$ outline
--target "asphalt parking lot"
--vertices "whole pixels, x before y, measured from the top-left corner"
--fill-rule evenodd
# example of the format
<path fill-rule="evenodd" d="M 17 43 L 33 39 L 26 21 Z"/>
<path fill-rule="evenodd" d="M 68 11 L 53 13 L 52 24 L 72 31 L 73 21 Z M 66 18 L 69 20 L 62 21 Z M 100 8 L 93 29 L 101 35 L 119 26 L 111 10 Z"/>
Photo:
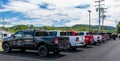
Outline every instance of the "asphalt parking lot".
<path fill-rule="evenodd" d="M 0 61 L 118 61 L 120 60 L 119 56 L 120 58 L 120 41 L 118 40 L 112 40 L 108 41 L 108 42 L 97 45 L 91 45 L 86 48 L 79 48 L 75 51 L 68 51 L 62 52 L 58 55 L 55 54 L 51 54 L 47 57 L 41 57 L 36 53 L 38 52 L 32 51 L 28 51 L 23 53 L 19 51 L 14 51 L 10 53 L 6 53 L 8 54 L 2 52 L 1 50 L 0 55 Z"/>

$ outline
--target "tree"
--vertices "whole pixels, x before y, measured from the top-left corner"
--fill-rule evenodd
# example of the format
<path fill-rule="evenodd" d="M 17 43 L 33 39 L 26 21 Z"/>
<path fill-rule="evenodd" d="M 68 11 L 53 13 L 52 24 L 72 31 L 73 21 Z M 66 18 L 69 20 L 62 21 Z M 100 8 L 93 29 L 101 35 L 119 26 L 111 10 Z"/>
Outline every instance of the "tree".
<path fill-rule="evenodd" d="M 34 29 L 36 28 L 32 25 L 30 25 L 30 29 Z"/>
<path fill-rule="evenodd" d="M 119 23 L 118 22 L 116 29 L 118 34 L 119 32 L 120 34 L 120 20 Z"/>
<path fill-rule="evenodd" d="M 9 30 L 11 32 L 15 32 L 20 30 L 24 30 L 28 29 L 28 26 L 24 25 L 15 25 L 17 26 L 10 27 Z"/>

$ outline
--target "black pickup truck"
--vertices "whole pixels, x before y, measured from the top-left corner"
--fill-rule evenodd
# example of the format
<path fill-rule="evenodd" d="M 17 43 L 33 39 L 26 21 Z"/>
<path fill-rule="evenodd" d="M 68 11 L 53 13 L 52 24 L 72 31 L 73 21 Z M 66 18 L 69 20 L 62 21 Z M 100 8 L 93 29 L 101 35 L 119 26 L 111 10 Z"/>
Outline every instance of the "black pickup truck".
<path fill-rule="evenodd" d="M 14 34 L 10 37 L 3 39 L 2 47 L 5 53 L 11 52 L 13 48 L 14 49 L 19 49 L 23 52 L 26 50 L 38 50 L 38 54 L 43 57 L 48 55 L 49 53 L 50 52 L 59 53 L 61 50 L 69 48 L 70 43 L 69 42 L 69 38 L 67 37 L 58 37 L 48 36 L 48 35 L 47 31 L 35 30 L 21 30 L 23 31 L 19 31 Z"/>

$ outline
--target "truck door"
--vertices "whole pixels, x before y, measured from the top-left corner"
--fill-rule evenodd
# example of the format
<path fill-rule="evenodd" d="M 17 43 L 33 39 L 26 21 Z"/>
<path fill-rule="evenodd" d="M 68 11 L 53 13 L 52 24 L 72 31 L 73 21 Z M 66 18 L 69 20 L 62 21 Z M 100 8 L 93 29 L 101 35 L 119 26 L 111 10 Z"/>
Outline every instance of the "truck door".
<path fill-rule="evenodd" d="M 13 40 L 14 39 L 13 43 L 14 47 L 22 47 L 23 45 L 23 39 L 22 41 L 23 32 L 21 31 L 17 32 L 14 34 Z"/>
<path fill-rule="evenodd" d="M 25 47 L 29 48 L 34 47 L 34 43 L 33 36 L 33 32 L 31 31 L 25 31 L 22 38 L 24 42 L 24 47 Z"/>

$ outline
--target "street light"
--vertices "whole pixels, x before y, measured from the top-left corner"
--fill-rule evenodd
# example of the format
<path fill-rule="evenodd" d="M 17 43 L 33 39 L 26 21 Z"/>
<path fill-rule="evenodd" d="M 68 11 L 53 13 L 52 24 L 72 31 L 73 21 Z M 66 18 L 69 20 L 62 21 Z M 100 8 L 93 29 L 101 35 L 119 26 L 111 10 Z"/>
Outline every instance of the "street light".
<path fill-rule="evenodd" d="M 89 14 L 89 33 L 91 30 L 91 12 L 93 11 L 88 10 Z"/>

